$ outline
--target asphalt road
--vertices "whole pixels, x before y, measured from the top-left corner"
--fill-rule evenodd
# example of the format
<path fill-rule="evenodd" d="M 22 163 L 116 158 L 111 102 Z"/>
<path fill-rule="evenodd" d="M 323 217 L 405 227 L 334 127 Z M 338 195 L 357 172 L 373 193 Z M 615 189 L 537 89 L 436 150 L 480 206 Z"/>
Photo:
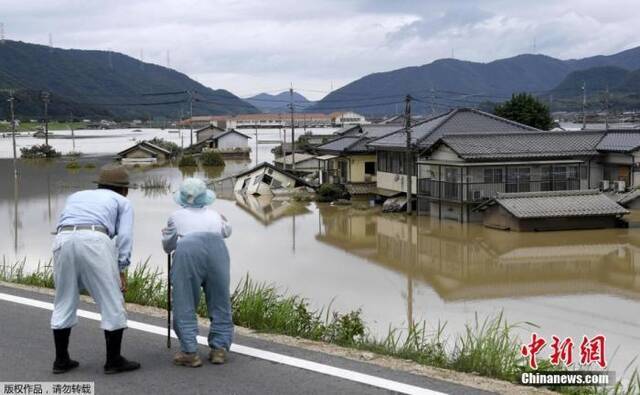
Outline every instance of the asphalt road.
<path fill-rule="evenodd" d="M 179 349 L 175 339 L 171 350 L 166 349 L 166 338 L 139 325 L 140 329 L 134 329 L 132 322 L 151 325 L 146 328 L 163 327 L 167 324 L 161 319 L 138 314 L 129 314 L 130 327 L 125 333 L 123 344 L 123 355 L 143 364 L 139 371 L 116 375 L 104 375 L 102 371 L 105 355 L 103 334 L 98 321 L 83 317 L 71 332 L 70 355 L 81 363 L 78 369 L 63 375 L 53 375 L 50 368 L 55 354 L 49 322 L 51 312 L 46 308 L 30 305 L 39 302 L 52 302 L 51 296 L 0 286 L 0 382 L 48 381 L 65 382 L 94 381 L 97 394 L 343 394 L 369 394 L 401 392 L 408 388 L 416 393 L 433 391 L 450 394 L 478 394 L 487 393 L 472 388 L 380 367 L 375 365 L 252 338 L 237 336 L 235 340 L 239 351 L 230 353 L 228 362 L 223 365 L 212 365 L 205 360 L 202 368 L 175 367 L 172 363 L 172 354 Z M 36 301 L 28 304 L 9 301 L 2 295 L 12 295 Z M 80 303 L 80 309 L 95 313 L 96 309 L 93 304 Z M 317 366 L 326 373 L 301 368 L 301 366 Z M 207 356 L 207 348 L 201 345 L 200 351 L 202 358 Z M 249 356 L 239 350 L 252 350 L 257 357 Z M 386 388 L 381 388 L 380 379 L 385 379 Z M 333 374 L 338 367 L 343 376 Z M 273 357 L 271 361 L 263 358 L 262 354 Z M 205 335 L 206 329 L 201 327 L 201 334 Z M 274 358 L 284 363 L 273 362 Z"/>

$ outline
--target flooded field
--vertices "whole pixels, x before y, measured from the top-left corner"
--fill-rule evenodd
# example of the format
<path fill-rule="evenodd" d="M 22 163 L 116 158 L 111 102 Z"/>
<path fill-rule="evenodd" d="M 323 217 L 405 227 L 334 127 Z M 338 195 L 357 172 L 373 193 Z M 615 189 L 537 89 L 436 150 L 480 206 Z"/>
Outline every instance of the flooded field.
<path fill-rule="evenodd" d="M 377 334 L 385 334 L 389 326 L 405 327 L 408 321 L 426 320 L 432 328 L 445 321 L 447 333 L 458 333 L 478 314 L 480 318 L 503 311 L 509 322 L 532 322 L 540 327 L 535 330 L 545 336 L 572 336 L 577 343 L 584 333 L 589 336 L 602 333 L 607 336 L 607 357 L 619 376 L 630 361 L 640 353 L 640 228 L 540 233 L 519 233 L 490 230 L 477 225 L 434 220 L 427 217 L 409 218 L 362 207 L 334 207 L 325 204 L 299 203 L 250 197 L 240 199 L 222 194 L 213 206 L 230 220 L 235 230 L 228 243 L 232 259 L 232 284 L 249 274 L 253 279 L 277 284 L 284 290 L 306 297 L 313 306 L 329 306 L 341 311 L 362 309 L 363 317 Z M 30 267 L 49 263 L 52 232 L 66 196 L 79 189 L 92 187 L 98 169 L 66 170 L 64 161 L 46 162 L 20 162 L 20 180 L 15 201 L 11 160 L 0 158 L 0 221 L 0 254 L 7 263 L 25 259 Z M 136 211 L 133 264 L 150 258 L 150 263 L 164 270 L 165 258 L 160 247 L 160 230 L 175 207 L 170 192 L 177 188 L 182 178 L 193 174 L 211 179 L 236 172 L 252 164 L 247 162 L 229 162 L 224 169 L 199 169 L 193 173 L 170 167 L 131 170 L 133 182 L 140 184 L 153 175 L 163 177 L 171 184 L 170 191 L 135 189 L 129 194 Z M 111 161 L 104 153 L 111 154 L 131 144 L 129 132 L 120 132 L 124 135 L 106 147 L 99 140 L 81 147 L 80 151 L 99 156 L 80 160 L 100 165 Z M 260 147 L 260 161 L 270 159 L 269 146 Z M 2 157 L 9 151 L 4 140 L 0 142 Z M 631 219 L 640 223 L 640 214 L 634 211 Z M 532 327 L 522 330 L 522 336 L 528 336 Z"/>

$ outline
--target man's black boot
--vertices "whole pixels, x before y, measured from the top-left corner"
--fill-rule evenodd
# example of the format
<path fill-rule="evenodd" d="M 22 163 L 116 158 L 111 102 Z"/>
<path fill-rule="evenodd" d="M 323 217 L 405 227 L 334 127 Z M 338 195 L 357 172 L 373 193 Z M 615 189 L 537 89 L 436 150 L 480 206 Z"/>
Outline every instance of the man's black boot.
<path fill-rule="evenodd" d="M 135 370 L 140 368 L 140 364 L 137 362 L 129 361 L 120 355 L 122 338 L 124 329 L 120 329 L 113 331 L 104 331 L 105 337 L 107 357 L 107 361 L 104 367 L 105 374 L 113 374 Z"/>
<path fill-rule="evenodd" d="M 53 364 L 53 374 L 59 374 L 67 372 L 79 366 L 78 362 L 70 359 L 68 351 L 69 340 L 71 328 L 67 328 L 63 329 L 54 329 L 53 334 L 56 352 L 56 358 Z"/>

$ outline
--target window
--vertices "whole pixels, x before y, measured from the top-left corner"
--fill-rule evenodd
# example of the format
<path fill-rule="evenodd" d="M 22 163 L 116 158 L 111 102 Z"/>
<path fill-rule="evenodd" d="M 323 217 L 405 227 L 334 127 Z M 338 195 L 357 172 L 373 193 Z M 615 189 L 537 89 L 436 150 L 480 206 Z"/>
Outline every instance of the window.
<path fill-rule="evenodd" d="M 540 169 L 540 190 L 543 191 L 551 191 L 553 186 L 552 181 L 552 167 L 550 166 L 541 166 Z"/>
<path fill-rule="evenodd" d="M 530 192 L 531 188 L 530 181 L 531 183 L 531 169 L 528 167 L 520 167 L 516 168 L 509 168 L 507 172 L 507 179 L 506 192 Z"/>
<path fill-rule="evenodd" d="M 266 174 L 264 174 L 262 178 L 262 181 L 267 184 L 271 185 L 271 183 L 273 179 L 272 177 Z"/>
<path fill-rule="evenodd" d="M 501 183 L 503 182 L 503 169 L 501 168 L 485 168 L 484 171 L 484 183 L 488 184 Z"/>
<path fill-rule="evenodd" d="M 383 151 L 379 151 L 377 155 L 378 167 L 379 170 L 385 172 L 387 171 L 386 160 L 387 153 Z"/>
<path fill-rule="evenodd" d="M 365 162 L 364 166 L 364 170 L 365 174 L 370 175 L 375 175 L 376 173 L 376 169 L 375 162 Z"/>

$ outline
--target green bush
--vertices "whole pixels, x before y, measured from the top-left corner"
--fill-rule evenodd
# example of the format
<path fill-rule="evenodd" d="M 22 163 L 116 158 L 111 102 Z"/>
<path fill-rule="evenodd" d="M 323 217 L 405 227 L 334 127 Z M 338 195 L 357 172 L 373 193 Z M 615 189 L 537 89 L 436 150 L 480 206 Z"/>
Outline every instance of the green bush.
<path fill-rule="evenodd" d="M 225 162 L 221 154 L 217 152 L 211 151 L 206 151 L 201 154 L 200 159 L 202 165 L 207 166 L 224 166 Z"/>
<path fill-rule="evenodd" d="M 193 167 L 197 166 L 197 163 L 195 159 L 192 155 L 185 155 L 183 156 L 182 156 L 178 164 L 179 167 Z"/>
<path fill-rule="evenodd" d="M 78 162 L 74 160 L 74 161 L 69 162 L 65 167 L 68 169 L 80 169 L 81 167 L 81 166 Z"/>
<path fill-rule="evenodd" d="M 51 146 L 46 144 L 40 145 L 34 145 L 30 147 L 24 147 L 20 149 L 22 158 L 29 159 L 52 158 L 56 158 L 61 156 L 61 153 L 57 151 Z"/>
<path fill-rule="evenodd" d="M 337 184 L 333 184 L 325 183 L 320 186 L 317 190 L 318 197 L 318 201 L 325 202 L 330 202 L 338 199 L 345 198 L 347 194 L 344 186 Z"/>
<path fill-rule="evenodd" d="M 161 138 L 156 137 L 147 141 L 152 144 L 170 151 L 172 159 L 178 156 L 182 153 L 182 148 L 175 143 L 168 141 L 165 140 Z"/>

